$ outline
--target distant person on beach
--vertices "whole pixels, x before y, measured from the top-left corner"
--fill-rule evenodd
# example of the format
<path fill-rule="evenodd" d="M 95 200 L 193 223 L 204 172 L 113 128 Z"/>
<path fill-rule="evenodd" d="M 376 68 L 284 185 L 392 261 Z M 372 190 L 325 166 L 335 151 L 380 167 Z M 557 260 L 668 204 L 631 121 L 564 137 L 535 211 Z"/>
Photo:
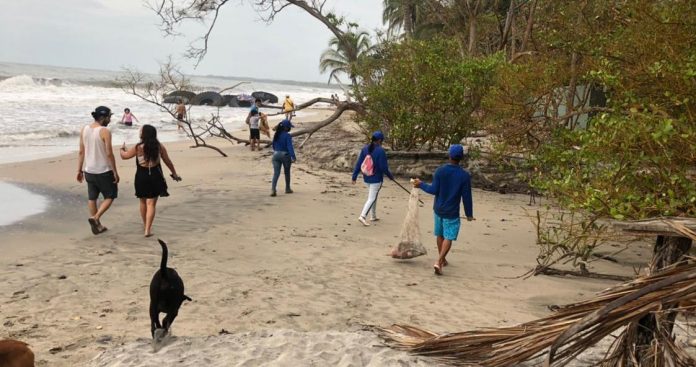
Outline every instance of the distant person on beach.
<path fill-rule="evenodd" d="M 285 112 L 285 118 L 290 121 L 294 115 L 295 104 L 288 94 L 286 96 L 283 105 L 283 112 Z"/>
<path fill-rule="evenodd" d="M 182 131 L 185 132 L 184 125 L 184 121 L 186 118 L 187 113 L 186 111 L 186 107 L 182 99 L 179 99 L 176 107 L 175 110 L 177 121 L 177 130 L 178 132 Z"/>
<path fill-rule="evenodd" d="M 133 119 L 135 119 L 139 124 L 139 121 L 135 115 L 131 113 L 130 109 L 125 107 L 124 111 L 124 115 L 122 116 L 121 123 L 126 125 L 127 126 L 132 126 L 133 124 Z"/>
<path fill-rule="evenodd" d="M 165 147 L 158 141 L 156 128 L 148 124 L 142 126 L 140 134 L 140 142 L 131 148 L 127 148 L 124 142 L 120 152 L 121 158 L 125 160 L 136 157 L 136 171 L 134 184 L 136 197 L 140 198 L 140 212 L 144 227 L 144 234 L 146 238 L 152 236 L 152 227 L 156 211 L 156 205 L 159 197 L 168 197 L 167 184 L 162 171 L 161 161 L 164 161 L 171 173 L 171 177 L 176 181 L 182 180 L 178 175 Z"/>
<path fill-rule="evenodd" d="M 256 98 L 249 111 L 246 119 L 246 123 L 249 124 L 249 120 L 252 115 L 253 112 L 257 112 L 258 113 L 260 112 L 259 108 L 262 107 L 262 101 L 258 98 Z"/>
<path fill-rule="evenodd" d="M 79 147 L 77 181 L 81 183 L 86 180 L 88 189 L 88 208 L 90 215 L 88 221 L 91 227 L 92 233 L 96 235 L 104 232 L 108 229 L 100 223 L 101 218 L 117 197 L 119 177 L 116 167 L 112 144 L 112 136 L 110 130 L 106 128 L 111 120 L 112 112 L 108 107 L 99 106 L 91 114 L 94 120 L 91 124 L 87 125 L 81 130 Z M 104 197 L 101 204 L 97 206 L 97 200 L 100 194 Z"/>
<path fill-rule="evenodd" d="M 378 194 L 383 184 L 383 176 L 385 175 L 392 180 L 395 180 L 389 169 L 386 153 L 382 147 L 384 139 L 384 134 L 380 131 L 376 131 L 372 135 L 370 144 L 365 145 L 361 150 L 352 175 L 352 183 L 355 184 L 359 173 L 362 173 L 364 181 L 368 189 L 368 196 L 360 215 L 357 220 L 365 226 L 371 226 L 367 219 L 368 212 L 371 212 L 371 216 L 370 221 L 379 221 L 376 212 Z"/>
<path fill-rule="evenodd" d="M 278 179 L 280 175 L 281 166 L 283 166 L 285 178 L 285 193 L 289 194 L 294 192 L 293 191 L 290 186 L 290 172 L 291 164 L 297 161 L 293 147 L 292 138 L 289 132 L 294 126 L 288 119 L 283 119 L 276 128 L 272 145 L 274 152 L 272 159 L 274 173 L 272 181 L 272 189 L 271 196 L 276 197 L 276 187 Z"/>
<path fill-rule="evenodd" d="M 442 275 L 443 267 L 448 265 L 446 258 L 453 242 L 457 239 L 460 227 L 460 201 L 463 202 L 466 217 L 468 221 L 474 220 L 472 203 L 471 182 L 470 174 L 459 165 L 464 156 L 464 150 L 462 145 L 456 144 L 449 147 L 449 162 L 436 170 L 431 184 L 423 183 L 417 178 L 413 180 L 413 186 L 435 196 L 434 211 L 434 233 L 439 255 L 437 262 L 433 265 L 436 275 Z"/>
<path fill-rule="evenodd" d="M 253 110 L 249 113 L 251 115 L 247 121 L 250 131 L 250 138 L 251 151 L 260 150 L 260 143 L 259 145 L 260 137 L 260 115 L 258 110 Z"/>

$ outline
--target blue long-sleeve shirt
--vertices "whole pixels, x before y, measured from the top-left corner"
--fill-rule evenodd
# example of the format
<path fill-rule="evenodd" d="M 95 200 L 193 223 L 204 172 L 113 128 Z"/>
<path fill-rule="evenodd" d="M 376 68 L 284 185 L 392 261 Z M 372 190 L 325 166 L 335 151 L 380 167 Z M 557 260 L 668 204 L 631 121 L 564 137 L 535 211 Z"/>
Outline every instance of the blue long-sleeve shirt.
<path fill-rule="evenodd" d="M 288 152 L 292 160 L 296 160 L 295 152 L 294 152 L 291 135 L 286 131 L 282 131 L 277 140 L 274 141 L 272 145 L 274 151 L 284 151 Z"/>
<path fill-rule="evenodd" d="M 374 165 L 374 174 L 371 176 L 367 176 L 363 175 L 364 183 L 378 183 L 383 182 L 383 177 L 384 175 L 393 180 L 394 178 L 392 174 L 389 170 L 386 153 L 382 147 L 376 144 L 371 154 Z M 352 179 L 354 182 L 361 171 L 360 169 L 363 162 L 368 153 L 369 147 L 369 143 L 362 148 L 354 169 Z"/>
<path fill-rule="evenodd" d="M 459 218 L 460 199 L 463 203 L 466 217 L 473 217 L 473 212 L 471 186 L 471 178 L 470 174 L 459 166 L 451 163 L 439 167 L 434 174 L 432 184 L 421 183 L 420 189 L 430 194 L 435 195 L 434 212 L 442 218 Z"/>

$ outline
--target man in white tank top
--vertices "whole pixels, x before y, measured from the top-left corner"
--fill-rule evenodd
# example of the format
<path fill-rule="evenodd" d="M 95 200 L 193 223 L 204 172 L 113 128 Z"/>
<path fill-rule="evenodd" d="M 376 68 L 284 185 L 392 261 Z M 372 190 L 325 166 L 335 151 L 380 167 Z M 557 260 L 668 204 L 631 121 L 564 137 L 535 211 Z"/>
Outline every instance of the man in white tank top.
<path fill-rule="evenodd" d="M 100 234 L 108 229 L 101 224 L 100 219 L 109 208 L 113 201 L 117 197 L 119 180 L 113 152 L 111 132 L 106 127 L 110 122 L 112 113 L 108 107 L 98 106 L 92 114 L 94 121 L 82 129 L 80 137 L 78 164 L 77 181 L 81 183 L 84 179 L 88 186 L 88 207 L 90 215 L 88 221 L 94 234 Z M 103 200 L 98 207 L 97 200 L 101 192 Z"/>

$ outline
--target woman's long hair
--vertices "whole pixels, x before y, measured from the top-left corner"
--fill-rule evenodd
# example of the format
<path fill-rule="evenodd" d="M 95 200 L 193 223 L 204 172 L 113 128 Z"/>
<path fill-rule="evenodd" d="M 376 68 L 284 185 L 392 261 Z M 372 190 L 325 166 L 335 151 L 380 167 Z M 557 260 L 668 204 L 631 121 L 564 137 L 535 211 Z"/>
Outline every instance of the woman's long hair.
<path fill-rule="evenodd" d="M 142 125 L 141 136 L 141 142 L 143 149 L 144 162 L 155 162 L 159 159 L 160 149 L 160 144 L 157 138 L 157 131 L 155 127 L 148 124 Z"/>
<path fill-rule="evenodd" d="M 273 140 L 273 142 L 276 142 L 283 131 L 284 132 L 289 130 L 281 123 L 280 123 L 276 126 Z"/>

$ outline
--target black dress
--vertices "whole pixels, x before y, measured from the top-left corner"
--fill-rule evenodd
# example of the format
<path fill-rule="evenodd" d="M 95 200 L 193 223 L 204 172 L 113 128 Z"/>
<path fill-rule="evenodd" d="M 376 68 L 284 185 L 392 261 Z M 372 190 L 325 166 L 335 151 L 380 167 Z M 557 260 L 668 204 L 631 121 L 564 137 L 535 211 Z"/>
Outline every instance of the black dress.
<path fill-rule="evenodd" d="M 162 171 L 161 164 L 158 164 L 152 167 L 144 167 L 139 164 L 139 157 L 136 155 L 136 163 L 135 188 L 136 197 L 141 198 L 150 198 L 165 197 L 169 196 L 167 189 L 168 188 Z"/>

